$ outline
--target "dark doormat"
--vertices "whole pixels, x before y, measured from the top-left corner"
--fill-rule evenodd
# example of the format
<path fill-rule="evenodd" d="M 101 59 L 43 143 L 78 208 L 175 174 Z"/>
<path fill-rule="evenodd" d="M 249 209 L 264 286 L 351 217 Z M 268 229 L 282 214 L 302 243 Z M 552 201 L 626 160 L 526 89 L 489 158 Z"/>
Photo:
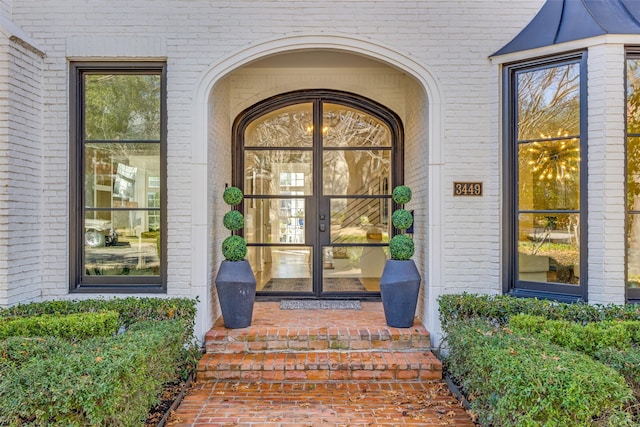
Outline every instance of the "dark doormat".
<path fill-rule="evenodd" d="M 298 292 L 312 292 L 311 279 L 299 278 L 273 278 L 268 281 L 260 291 Z M 365 292 L 366 290 L 361 281 L 357 278 L 325 278 L 323 284 L 323 292 Z"/>
<path fill-rule="evenodd" d="M 280 303 L 280 310 L 316 309 L 343 310 L 360 310 L 361 306 L 360 301 L 342 300 L 282 300 Z"/>

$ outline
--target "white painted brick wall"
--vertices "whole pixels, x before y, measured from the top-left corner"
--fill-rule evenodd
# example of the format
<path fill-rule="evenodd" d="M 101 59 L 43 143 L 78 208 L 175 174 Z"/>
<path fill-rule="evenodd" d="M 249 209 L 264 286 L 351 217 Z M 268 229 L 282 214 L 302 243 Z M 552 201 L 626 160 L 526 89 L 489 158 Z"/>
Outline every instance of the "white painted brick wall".
<path fill-rule="evenodd" d="M 42 113 L 42 95 L 41 90 L 42 58 L 19 43 L 8 40 L 2 35 L 2 58 L 0 76 L 0 91 L 2 119 L 0 145 L 0 214 L 2 218 L 0 229 L 0 299 L 0 306 L 35 300 L 41 296 L 42 268 L 41 256 L 43 244 L 42 207 Z"/>
<path fill-rule="evenodd" d="M 624 149 L 625 123 L 625 109 L 623 92 L 624 84 L 624 63 L 625 59 L 624 46 L 612 44 L 590 47 L 588 54 L 588 166 L 589 170 L 588 189 L 588 228 L 589 232 L 588 255 L 588 285 L 589 301 L 593 303 L 623 303 L 625 295 L 625 194 L 624 190 L 625 178 L 625 153 Z"/>

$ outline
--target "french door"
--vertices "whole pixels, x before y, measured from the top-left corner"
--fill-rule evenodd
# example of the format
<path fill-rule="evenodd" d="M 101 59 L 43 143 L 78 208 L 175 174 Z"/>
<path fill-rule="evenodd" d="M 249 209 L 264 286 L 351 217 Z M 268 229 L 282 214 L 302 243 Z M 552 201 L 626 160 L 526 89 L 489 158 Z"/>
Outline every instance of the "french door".
<path fill-rule="evenodd" d="M 248 244 L 248 256 L 257 280 L 258 296 L 345 297 L 362 298 L 379 296 L 379 281 L 388 253 L 388 242 L 393 232 L 390 217 L 392 207 L 391 190 L 400 180 L 402 127 L 396 115 L 370 100 L 342 92 L 319 90 L 287 93 L 267 100 L 250 108 L 240 115 L 234 126 L 235 145 L 234 184 L 242 188 L 245 194 L 243 209 L 245 216 L 244 235 Z"/>

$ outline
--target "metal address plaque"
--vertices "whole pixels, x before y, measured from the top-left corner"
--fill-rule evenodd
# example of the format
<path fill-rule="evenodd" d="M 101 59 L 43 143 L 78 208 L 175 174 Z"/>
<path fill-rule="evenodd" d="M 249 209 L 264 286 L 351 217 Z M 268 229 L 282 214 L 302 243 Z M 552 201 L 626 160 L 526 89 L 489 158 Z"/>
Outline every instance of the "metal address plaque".
<path fill-rule="evenodd" d="M 453 196 L 483 196 L 483 182 L 453 182 Z"/>

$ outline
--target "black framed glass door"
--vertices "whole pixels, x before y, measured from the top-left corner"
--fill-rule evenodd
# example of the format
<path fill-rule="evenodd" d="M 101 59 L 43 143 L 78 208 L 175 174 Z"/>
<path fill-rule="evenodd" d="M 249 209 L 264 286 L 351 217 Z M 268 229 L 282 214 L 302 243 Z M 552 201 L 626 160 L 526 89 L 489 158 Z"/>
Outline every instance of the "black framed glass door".
<path fill-rule="evenodd" d="M 388 255 L 388 241 L 393 232 L 390 219 L 392 209 L 391 190 L 396 185 L 401 167 L 399 145 L 401 134 L 400 121 L 393 114 L 362 98 L 340 92 L 306 91 L 287 94 L 268 100 L 245 111 L 235 123 L 234 183 L 244 190 L 245 235 L 249 250 L 248 257 L 257 279 L 258 296 L 355 297 L 379 297 L 379 279 Z"/>

